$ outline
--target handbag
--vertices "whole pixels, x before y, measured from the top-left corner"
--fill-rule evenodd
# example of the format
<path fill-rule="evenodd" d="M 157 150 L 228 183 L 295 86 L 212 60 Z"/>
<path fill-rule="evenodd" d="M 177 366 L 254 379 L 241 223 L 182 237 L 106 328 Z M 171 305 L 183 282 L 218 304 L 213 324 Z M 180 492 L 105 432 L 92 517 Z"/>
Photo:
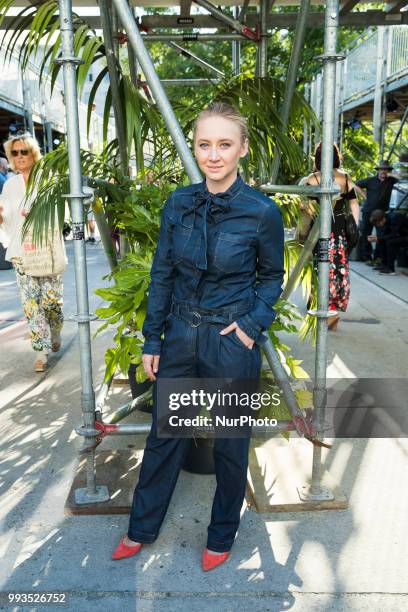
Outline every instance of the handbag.
<path fill-rule="evenodd" d="M 59 230 L 55 227 L 54 231 L 49 228 L 47 240 L 43 239 L 42 244 L 36 244 L 33 239 L 33 235 L 32 230 L 28 230 L 22 244 L 23 253 L 22 258 L 22 264 L 23 270 L 26 275 L 36 277 L 57 276 L 65 271 L 67 264 L 65 249 Z"/>
<path fill-rule="evenodd" d="M 350 253 L 357 245 L 359 240 L 359 230 L 353 215 L 351 211 L 349 206 L 349 212 L 346 217 L 345 226 L 345 232 L 347 243 L 347 249 Z"/>
<path fill-rule="evenodd" d="M 350 205 L 347 200 L 347 212 L 345 220 L 345 234 L 347 242 L 347 249 L 349 254 L 357 245 L 359 240 L 359 230 L 357 224 L 351 211 Z M 346 173 L 346 193 L 348 193 L 348 177 Z"/>

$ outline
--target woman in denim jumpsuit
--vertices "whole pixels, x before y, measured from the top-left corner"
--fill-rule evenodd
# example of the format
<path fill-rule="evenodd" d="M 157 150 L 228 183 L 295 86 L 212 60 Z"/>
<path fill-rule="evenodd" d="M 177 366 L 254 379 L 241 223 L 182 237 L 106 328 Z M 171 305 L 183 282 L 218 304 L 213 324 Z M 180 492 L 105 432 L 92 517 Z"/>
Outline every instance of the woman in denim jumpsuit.
<path fill-rule="evenodd" d="M 215 103 L 197 117 L 194 134 L 195 156 L 205 178 L 204 182 L 176 189 L 165 204 L 162 216 L 159 240 L 152 267 L 147 313 L 143 329 L 144 338 L 143 365 L 151 381 L 160 378 L 234 378 L 259 378 L 261 365 L 260 345 L 263 341 L 262 332 L 270 327 L 275 317 L 274 306 L 282 291 L 284 231 L 280 211 L 273 201 L 244 183 L 237 170 L 238 162 L 249 151 L 246 121 L 235 109 L 224 103 Z M 181 468 L 191 442 L 189 438 L 157 438 L 157 407 L 155 401 L 153 409 L 153 424 L 146 443 L 138 485 L 135 489 L 127 537 L 122 538 L 112 557 L 118 559 L 136 554 L 144 544 L 155 541 L 165 516 Z M 206 572 L 226 560 L 235 538 L 245 494 L 250 438 L 215 438 L 214 453 L 217 485 L 213 503 L 206 548 L 203 553 L 202 566 Z"/>

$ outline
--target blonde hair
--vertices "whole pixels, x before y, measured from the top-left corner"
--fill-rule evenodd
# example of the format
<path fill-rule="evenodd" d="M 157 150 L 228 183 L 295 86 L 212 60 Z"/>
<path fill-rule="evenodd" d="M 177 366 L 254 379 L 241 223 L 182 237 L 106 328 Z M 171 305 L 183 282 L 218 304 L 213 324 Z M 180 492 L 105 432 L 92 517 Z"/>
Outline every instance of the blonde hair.
<path fill-rule="evenodd" d="M 26 145 L 27 149 L 29 149 L 33 156 L 34 162 L 35 164 L 42 156 L 39 145 L 36 139 L 29 133 L 25 133 L 20 135 L 9 138 L 4 144 L 4 149 L 10 166 L 12 171 L 16 171 L 13 157 L 11 153 L 13 144 L 20 141 Z"/>
<path fill-rule="evenodd" d="M 239 127 L 241 138 L 241 142 L 244 143 L 249 137 L 248 127 L 246 118 L 237 110 L 234 107 L 227 103 L 219 101 L 220 102 L 214 102 L 205 109 L 199 113 L 193 125 L 193 138 L 195 139 L 199 121 L 208 117 L 215 116 L 220 116 L 233 122 Z"/>

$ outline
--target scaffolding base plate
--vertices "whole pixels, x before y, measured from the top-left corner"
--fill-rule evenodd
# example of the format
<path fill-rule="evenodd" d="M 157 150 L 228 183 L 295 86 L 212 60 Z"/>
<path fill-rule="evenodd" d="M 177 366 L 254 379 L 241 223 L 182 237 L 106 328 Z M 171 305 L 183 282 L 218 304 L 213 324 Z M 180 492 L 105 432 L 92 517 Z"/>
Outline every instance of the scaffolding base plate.
<path fill-rule="evenodd" d="M 98 485 L 100 486 L 96 486 L 96 493 L 93 495 L 89 495 L 86 488 L 80 488 L 75 490 L 75 503 L 80 505 L 87 504 L 92 504 L 99 503 L 107 501 L 110 497 L 109 492 L 107 487 L 103 485 Z"/>
<path fill-rule="evenodd" d="M 299 497 L 303 501 L 332 501 L 335 497 L 331 490 L 327 487 L 321 486 L 319 493 L 310 493 L 310 485 L 304 485 L 297 488 Z"/>
<path fill-rule="evenodd" d="M 268 439 L 252 438 L 249 459 L 248 496 L 250 509 L 261 513 L 284 512 L 295 512 L 325 510 L 340 510 L 348 508 L 348 499 L 340 490 L 339 485 L 325 467 L 327 456 L 334 450 L 322 449 L 322 488 L 331 492 L 333 496 L 314 498 L 310 496 L 306 498 L 305 493 L 309 488 L 311 479 L 313 447 L 307 440 L 292 436 L 288 442 L 280 436 Z M 336 440 L 329 440 L 335 444 Z"/>
<path fill-rule="evenodd" d="M 104 482 L 110 493 L 106 500 L 96 503 L 77 501 L 76 491 L 86 488 L 86 457 L 81 457 L 65 504 L 65 513 L 69 515 L 94 515 L 129 514 L 135 486 L 138 480 L 139 470 L 145 439 L 140 440 L 141 450 L 118 450 L 96 451 L 95 460 L 97 480 Z"/>

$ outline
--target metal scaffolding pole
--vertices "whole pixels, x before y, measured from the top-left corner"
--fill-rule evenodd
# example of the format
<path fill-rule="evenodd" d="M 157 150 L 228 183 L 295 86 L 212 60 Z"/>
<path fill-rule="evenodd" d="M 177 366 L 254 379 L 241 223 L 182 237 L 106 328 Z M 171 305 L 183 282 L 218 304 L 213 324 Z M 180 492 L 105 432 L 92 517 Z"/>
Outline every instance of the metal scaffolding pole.
<path fill-rule="evenodd" d="M 26 122 L 25 128 L 31 135 L 35 137 L 35 131 L 32 113 L 32 105 L 31 92 L 30 87 L 26 80 L 22 71 L 21 72 L 21 76 L 23 96 L 24 114 L 25 124 Z"/>
<path fill-rule="evenodd" d="M 254 40 L 258 40 L 258 36 L 257 32 L 252 31 L 249 27 L 243 24 L 239 21 L 222 12 L 219 8 L 215 7 L 212 3 L 207 0 L 194 0 L 194 2 L 212 14 L 215 18 L 231 27 L 233 29 L 247 38 Z"/>
<path fill-rule="evenodd" d="M 237 77 L 240 73 L 240 61 L 241 45 L 239 40 L 234 40 L 232 43 L 232 66 L 233 74 Z M 233 10 L 234 18 L 238 20 L 239 16 L 239 6 L 234 6 Z"/>
<path fill-rule="evenodd" d="M 176 51 L 197 65 L 205 70 L 213 73 L 219 78 L 224 78 L 225 74 L 221 71 L 188 50 L 173 42 L 169 42 L 168 45 Z"/>
<path fill-rule="evenodd" d="M 319 224 L 315 222 L 307 238 L 297 261 L 290 275 L 280 298 L 284 300 L 288 300 L 291 294 L 298 284 L 298 280 L 306 263 L 310 260 L 315 246 L 319 237 Z M 321 197 L 323 193 L 327 193 L 330 198 L 341 193 L 338 186 L 334 184 L 327 191 L 320 186 L 304 185 L 276 185 L 266 184 L 259 188 L 266 193 L 287 193 L 292 194 L 305 195 L 310 197 L 315 196 Z"/>
<path fill-rule="evenodd" d="M 122 172 L 127 174 L 128 170 L 128 159 L 125 124 L 121 110 L 121 98 L 119 86 L 117 61 L 116 60 L 114 39 L 112 27 L 111 14 L 107 0 L 99 0 L 100 14 L 104 40 L 106 60 L 109 74 L 110 87 L 112 98 L 112 104 L 114 113 L 116 133 L 118 141 L 120 162 Z"/>
<path fill-rule="evenodd" d="M 285 88 L 283 103 L 281 109 L 282 131 L 285 132 L 288 124 L 297 78 L 300 61 L 307 24 L 307 20 L 310 6 L 310 0 L 304 0 L 301 3 L 297 19 L 292 51 L 289 64 Z M 271 182 L 275 183 L 278 175 L 281 158 L 279 150 L 275 147 L 271 173 Z"/>
<path fill-rule="evenodd" d="M 406 121 L 408 117 L 408 106 L 407 106 L 401 119 L 400 125 L 396 134 L 393 142 L 387 157 L 388 162 L 391 158 L 394 152 L 398 140 L 401 135 Z"/>
<path fill-rule="evenodd" d="M 46 146 L 47 152 L 51 152 L 52 151 L 54 147 L 53 146 L 52 127 L 52 123 L 49 121 L 45 121 L 44 125 L 45 129 L 46 137 Z"/>
<path fill-rule="evenodd" d="M 143 34 L 143 40 L 147 42 L 157 42 L 182 41 L 187 42 L 198 41 L 202 42 L 221 41 L 240 41 L 244 40 L 250 42 L 245 36 L 238 34 L 225 33 L 203 34 L 199 33 L 169 34 L 158 34 L 152 33 L 152 34 Z"/>
<path fill-rule="evenodd" d="M 174 86 L 208 86 L 209 83 L 216 84 L 220 83 L 221 79 L 214 78 L 208 77 L 209 78 L 185 79 L 164 79 L 160 81 L 163 87 Z M 138 85 L 144 87 L 142 86 L 148 85 L 148 81 L 139 80 Z"/>
<path fill-rule="evenodd" d="M 377 48 L 376 71 L 376 78 L 374 95 L 373 114 L 373 122 L 374 140 L 379 143 L 381 142 L 381 128 L 382 124 L 383 88 L 384 68 L 385 58 L 385 27 L 384 26 L 377 28 Z"/>
<path fill-rule="evenodd" d="M 135 88 L 138 89 L 138 63 L 135 57 L 132 47 L 128 44 L 127 49 L 128 53 L 129 69 L 131 81 Z M 133 12 L 133 9 L 130 6 L 130 10 Z M 128 0 L 128 4 L 130 5 L 130 1 Z"/>
<path fill-rule="evenodd" d="M 315 358 L 315 375 L 313 399 L 317 432 L 317 438 L 321 439 L 324 434 L 323 427 L 325 410 L 327 401 L 326 376 L 327 364 L 327 319 L 330 314 L 328 310 L 329 302 L 329 242 L 331 230 L 332 201 L 329 193 L 322 193 L 320 200 L 320 213 L 319 217 L 320 233 L 318 244 L 318 306 L 316 311 L 309 311 L 317 317 L 317 334 Z M 333 143 L 335 112 L 336 74 L 336 61 L 341 58 L 337 53 L 338 12 L 339 4 L 336 0 L 328 0 L 326 4 L 324 52 L 322 59 L 324 63 L 323 76 L 323 112 L 321 185 L 323 190 L 331 190 L 333 183 Z M 334 499 L 333 493 L 321 485 L 321 447 L 316 445 L 313 449 L 312 482 L 310 486 L 304 486 L 299 493 L 302 500 L 329 500 Z"/>
<path fill-rule="evenodd" d="M 265 78 L 267 75 L 267 45 L 268 41 L 267 36 L 267 23 L 269 8 L 270 5 L 269 0 L 261 0 L 260 9 L 260 18 L 261 38 L 258 45 L 258 76 L 261 78 Z"/>
<path fill-rule="evenodd" d="M 71 0 L 59 0 L 59 11 L 62 54 L 58 60 L 63 66 L 64 89 L 65 99 L 70 193 L 66 197 L 70 199 L 73 226 L 77 311 L 76 318 L 78 325 L 81 379 L 82 384 L 81 403 L 84 421 L 85 446 L 92 446 L 98 432 L 95 428 L 95 397 L 93 385 L 89 305 L 83 214 L 83 201 L 87 196 L 83 193 L 80 157 L 80 142 L 78 108 L 76 81 L 76 65 L 80 62 L 74 55 L 72 16 L 72 7 Z M 106 501 L 110 497 L 106 486 L 96 486 L 95 477 L 95 464 L 94 451 L 90 450 L 87 454 L 86 477 L 86 488 L 75 490 L 75 502 L 79 504 Z"/>
<path fill-rule="evenodd" d="M 309 155 L 308 145 L 309 141 L 309 134 L 308 125 L 306 119 L 304 120 L 303 133 L 303 151 L 306 157 L 307 156 Z M 310 84 L 305 84 L 304 95 L 305 99 L 309 104 L 310 102 Z"/>
<path fill-rule="evenodd" d="M 154 67 L 153 63 L 144 43 L 133 14 L 128 5 L 126 0 L 112 0 L 115 6 L 121 21 L 126 32 L 130 43 L 142 69 L 157 104 L 175 144 L 177 150 L 191 182 L 196 183 L 201 182 L 202 177 L 192 154 L 185 140 L 185 138 L 177 119 Z"/>

